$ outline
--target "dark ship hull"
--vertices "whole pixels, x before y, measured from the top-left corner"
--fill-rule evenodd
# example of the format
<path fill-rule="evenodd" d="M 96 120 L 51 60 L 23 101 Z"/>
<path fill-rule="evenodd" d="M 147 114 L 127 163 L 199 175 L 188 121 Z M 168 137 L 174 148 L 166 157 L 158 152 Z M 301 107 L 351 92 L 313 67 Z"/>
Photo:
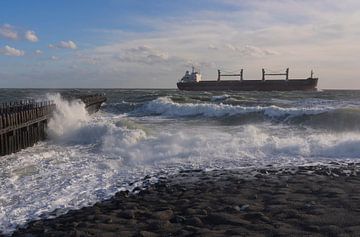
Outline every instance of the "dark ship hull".
<path fill-rule="evenodd" d="M 233 80 L 211 81 L 187 82 L 178 82 L 177 85 L 178 89 L 182 90 L 191 91 L 294 91 L 298 90 L 303 91 L 312 91 L 317 89 L 318 78 L 308 78 L 306 79 L 300 79 L 278 80 Z"/>

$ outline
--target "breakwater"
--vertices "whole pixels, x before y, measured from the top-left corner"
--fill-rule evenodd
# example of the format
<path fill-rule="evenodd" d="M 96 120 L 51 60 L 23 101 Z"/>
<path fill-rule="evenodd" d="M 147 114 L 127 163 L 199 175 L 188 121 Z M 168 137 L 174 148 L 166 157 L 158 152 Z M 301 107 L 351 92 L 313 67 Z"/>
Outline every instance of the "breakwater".
<path fill-rule="evenodd" d="M 22 149 L 33 146 L 37 142 L 46 139 L 46 126 L 53 113 L 56 108 L 56 104 L 52 101 L 47 101 L 37 102 L 30 100 L 19 101 L 4 103 L 0 104 L 0 156 L 2 156 L 20 151 Z M 90 114 L 97 112 L 100 108 L 101 104 L 106 101 L 106 97 L 104 95 L 97 94 L 93 95 L 87 95 L 76 98 L 82 100 L 86 108 Z"/>

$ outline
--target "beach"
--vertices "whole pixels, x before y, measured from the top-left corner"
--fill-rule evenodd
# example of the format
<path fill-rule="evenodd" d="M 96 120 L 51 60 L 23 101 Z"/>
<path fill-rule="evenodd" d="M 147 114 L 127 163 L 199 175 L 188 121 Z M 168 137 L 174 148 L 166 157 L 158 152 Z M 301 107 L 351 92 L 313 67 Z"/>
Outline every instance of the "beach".
<path fill-rule="evenodd" d="M 70 211 L 66 214 L 55 218 L 33 221 L 26 228 L 17 230 L 12 236 L 358 236 L 360 229 L 360 163 L 343 164 L 332 163 L 326 166 L 322 165 L 276 168 L 268 167 L 258 169 L 215 170 L 211 171 L 193 170 L 184 171 L 174 176 L 159 179 L 155 184 L 149 184 L 143 179 L 144 185 L 130 192 L 119 192 L 112 198 L 78 210 Z"/>

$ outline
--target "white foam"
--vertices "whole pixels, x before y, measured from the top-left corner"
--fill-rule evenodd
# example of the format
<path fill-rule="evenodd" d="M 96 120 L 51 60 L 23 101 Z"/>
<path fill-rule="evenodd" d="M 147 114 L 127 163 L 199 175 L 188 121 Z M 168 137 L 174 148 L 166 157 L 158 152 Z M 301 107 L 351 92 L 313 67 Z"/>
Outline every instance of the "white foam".
<path fill-rule="evenodd" d="M 211 97 L 211 101 L 222 101 L 227 99 L 231 97 L 230 95 L 225 94 L 223 95 L 213 96 Z"/>
<path fill-rule="evenodd" d="M 298 107 L 284 108 L 276 106 L 245 106 L 222 104 L 201 103 L 197 104 L 189 103 L 176 103 L 172 101 L 169 97 L 161 97 L 149 102 L 139 109 L 138 112 L 148 114 L 152 114 L 175 117 L 197 116 L 212 117 L 234 116 L 244 114 L 258 112 L 262 113 L 266 116 L 275 118 L 285 116 L 293 116 L 317 114 L 323 113 L 330 110 L 335 109 L 332 107 Z"/>

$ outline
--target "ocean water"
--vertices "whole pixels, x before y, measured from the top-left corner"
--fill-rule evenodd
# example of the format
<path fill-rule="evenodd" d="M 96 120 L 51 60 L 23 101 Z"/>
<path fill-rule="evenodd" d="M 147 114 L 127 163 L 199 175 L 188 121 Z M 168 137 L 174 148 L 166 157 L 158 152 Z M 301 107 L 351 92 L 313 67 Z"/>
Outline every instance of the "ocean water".
<path fill-rule="evenodd" d="M 360 91 L 277 92 L 183 92 L 176 90 L 41 90 L 0 89 L 0 102 L 19 99 L 54 100 L 58 108 L 48 126 L 48 140 L 15 154 L 0 157 L 0 233 L 9 234 L 16 228 L 31 220 L 60 214 L 70 209 L 77 209 L 110 197 L 117 191 L 131 189 L 141 185 L 144 177 L 151 177 L 149 182 L 156 182 L 157 177 L 176 173 L 185 169 L 202 169 L 206 170 L 272 166 L 292 166 L 319 163 L 360 161 Z M 84 93 L 105 93 L 108 100 L 97 114 L 89 116 L 81 102 L 65 100 L 62 96 L 76 95 Z"/>

